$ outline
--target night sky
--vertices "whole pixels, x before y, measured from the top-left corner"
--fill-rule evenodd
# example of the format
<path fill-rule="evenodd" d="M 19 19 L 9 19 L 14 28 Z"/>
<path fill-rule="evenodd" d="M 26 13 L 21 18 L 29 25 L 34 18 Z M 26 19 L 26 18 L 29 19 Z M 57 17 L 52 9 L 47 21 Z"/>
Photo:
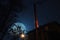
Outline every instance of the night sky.
<path fill-rule="evenodd" d="M 43 25 L 53 21 L 56 21 L 60 23 L 60 8 L 59 4 L 60 2 L 57 1 L 59 0 L 51 0 L 49 1 L 45 0 L 41 0 L 37 2 L 37 16 L 38 14 L 39 25 Z M 18 17 L 17 16 L 16 21 L 21 23 L 25 25 L 26 30 L 29 31 L 33 30 L 35 28 L 34 25 L 34 12 L 33 5 L 34 1 L 33 3 L 34 0 L 23 0 L 22 4 L 23 2 L 23 6 L 24 4 L 26 6 L 26 10 L 22 10 L 24 11 L 17 13 L 19 12 L 14 12 L 12 13 L 16 13 Z M 7 40 L 8 40 L 8 39 L 7 38 Z"/>
<path fill-rule="evenodd" d="M 51 22 L 51 21 L 56 21 L 60 23 L 60 10 L 59 10 L 59 7 L 60 7 L 59 5 L 59 2 L 58 1 L 55 1 L 55 2 L 52 0 L 52 1 L 49 1 L 49 4 L 48 1 L 45 0 L 41 1 L 41 3 L 39 3 L 40 1 L 38 2 L 38 4 L 37 4 L 37 14 L 38 14 L 39 25 L 44 25 L 44 24 L 47 24 L 48 22 Z M 18 14 L 19 17 L 17 18 L 17 22 L 20 22 L 23 23 L 26 26 L 27 31 L 30 31 L 30 30 L 34 29 L 34 14 L 33 14 L 34 13 L 33 4 L 34 2 L 32 0 L 23 0 L 23 3 L 27 7 L 27 9 L 23 11 L 20 14 Z M 54 2 L 54 3 L 53 2 Z"/>
<path fill-rule="evenodd" d="M 47 1 L 47 0 L 37 0 L 37 15 L 38 15 L 39 25 L 44 25 L 44 24 L 47 24 L 48 22 L 51 22 L 51 21 L 56 21 L 60 23 L 60 6 L 59 6 L 59 1 L 58 0 L 56 1 L 56 0 L 50 0 L 50 1 Z M 26 7 L 25 10 L 23 10 L 22 12 L 14 12 L 14 11 L 11 12 L 16 13 L 18 17 L 16 19 L 17 22 L 19 22 L 25 25 L 26 30 L 29 31 L 35 28 L 34 26 L 34 9 L 33 9 L 33 3 L 34 3 L 34 0 L 22 0 L 22 4 Z M 3 2 L 1 2 L 2 4 L 6 5 L 7 3 L 10 3 L 8 2 L 9 0 L 8 1 L 7 0 Z M 18 8 L 19 9 L 19 8 Z M 19 10 L 18 11 L 19 11 Z"/>

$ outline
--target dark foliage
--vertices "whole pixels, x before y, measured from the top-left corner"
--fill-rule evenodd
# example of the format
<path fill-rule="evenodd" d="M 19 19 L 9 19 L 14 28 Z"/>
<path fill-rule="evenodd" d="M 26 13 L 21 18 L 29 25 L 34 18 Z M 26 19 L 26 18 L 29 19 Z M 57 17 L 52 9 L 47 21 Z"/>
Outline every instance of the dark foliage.
<path fill-rule="evenodd" d="M 0 39 L 1 40 L 2 40 L 8 29 L 8 26 L 15 22 L 17 16 L 16 13 L 11 13 L 14 12 L 19 12 L 23 11 L 24 8 L 23 7 L 22 0 L 0 0 L 0 33 L 2 33 L 3 34 Z"/>

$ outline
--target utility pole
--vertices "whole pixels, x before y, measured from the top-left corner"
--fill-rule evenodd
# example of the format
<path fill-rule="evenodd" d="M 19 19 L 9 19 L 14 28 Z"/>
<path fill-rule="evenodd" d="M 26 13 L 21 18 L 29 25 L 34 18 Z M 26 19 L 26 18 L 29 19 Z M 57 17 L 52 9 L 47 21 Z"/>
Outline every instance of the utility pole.
<path fill-rule="evenodd" d="M 38 26 L 39 28 L 38 22 L 37 11 L 37 5 L 36 1 L 38 0 L 34 0 L 34 12 L 35 22 L 36 34 L 36 40 L 38 40 Z"/>

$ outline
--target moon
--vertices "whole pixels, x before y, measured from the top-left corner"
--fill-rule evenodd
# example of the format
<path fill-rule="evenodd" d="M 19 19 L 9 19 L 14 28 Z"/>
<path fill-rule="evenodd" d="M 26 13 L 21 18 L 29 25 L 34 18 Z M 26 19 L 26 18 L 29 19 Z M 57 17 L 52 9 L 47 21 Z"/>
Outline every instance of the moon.
<path fill-rule="evenodd" d="M 22 23 L 16 22 L 18 23 L 13 23 L 16 25 L 21 27 L 21 31 L 22 29 L 26 34 L 26 26 Z"/>
<path fill-rule="evenodd" d="M 27 33 L 26 28 L 26 27 L 23 23 L 17 22 L 13 24 L 12 24 L 11 28 L 9 30 L 13 29 L 15 32 L 19 33 L 17 30 L 17 28 L 18 26 L 22 28 L 20 29 L 25 32 L 23 33 Z"/>

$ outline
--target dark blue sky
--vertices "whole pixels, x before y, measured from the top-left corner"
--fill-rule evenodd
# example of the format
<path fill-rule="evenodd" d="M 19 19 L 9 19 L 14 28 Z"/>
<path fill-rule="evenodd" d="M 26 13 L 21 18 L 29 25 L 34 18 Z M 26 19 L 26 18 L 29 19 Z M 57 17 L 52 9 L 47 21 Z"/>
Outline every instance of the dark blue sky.
<path fill-rule="evenodd" d="M 60 13 L 59 6 L 57 5 L 60 5 L 56 2 L 58 1 L 55 1 L 54 4 L 52 0 L 51 1 L 50 0 L 48 4 L 48 2 L 43 0 L 42 2 L 37 5 L 37 11 L 39 23 L 39 25 L 43 25 L 48 23 L 49 22 L 54 21 L 58 21 L 60 24 Z M 18 14 L 19 18 L 17 18 L 18 23 L 19 22 L 22 22 L 26 27 L 29 32 L 30 30 L 34 29 L 34 15 L 33 2 L 32 0 L 23 0 L 23 4 L 25 5 L 27 9 Z M 50 2 L 51 2 L 51 3 L 50 4 Z"/>
<path fill-rule="evenodd" d="M 59 4 L 60 2 L 57 1 L 59 0 L 51 0 L 47 2 L 48 1 L 42 0 L 44 1 L 41 0 L 41 2 L 39 1 L 37 1 L 41 3 L 38 3 L 37 7 L 37 11 L 39 23 L 39 25 L 43 25 L 49 23 L 47 22 L 56 21 L 60 23 L 60 8 Z M 24 10 L 18 14 L 16 14 L 20 17 L 17 18 L 17 22 L 23 23 L 25 26 L 27 30 L 28 31 L 29 31 L 35 28 L 34 25 L 34 15 L 33 2 L 34 4 L 33 0 L 23 0 L 24 1 L 22 3 L 26 6 L 26 10 Z M 17 13 L 15 12 L 14 12 L 12 13 Z M 6 38 L 8 37 L 7 35 Z M 5 40 L 5 38 L 3 39 Z M 7 38 L 7 40 L 8 40 L 8 39 Z"/>

